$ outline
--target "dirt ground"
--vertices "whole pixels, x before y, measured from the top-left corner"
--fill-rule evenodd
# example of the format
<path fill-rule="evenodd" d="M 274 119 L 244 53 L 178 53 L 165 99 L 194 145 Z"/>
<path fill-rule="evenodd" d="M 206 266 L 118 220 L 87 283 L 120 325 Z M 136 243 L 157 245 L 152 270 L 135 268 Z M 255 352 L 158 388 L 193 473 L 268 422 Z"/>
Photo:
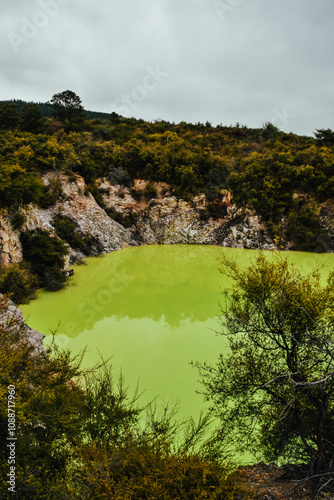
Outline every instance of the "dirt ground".
<path fill-rule="evenodd" d="M 265 465 L 263 462 L 255 465 L 242 467 L 239 469 L 241 480 L 247 484 L 254 493 L 254 499 L 259 500 L 293 500 L 330 499 L 334 499 L 334 484 L 331 485 L 331 491 L 327 488 L 322 491 L 315 496 L 313 486 L 310 481 L 304 482 L 305 475 L 302 471 L 298 471 L 295 467 L 287 465 L 279 467 L 274 464 Z"/>

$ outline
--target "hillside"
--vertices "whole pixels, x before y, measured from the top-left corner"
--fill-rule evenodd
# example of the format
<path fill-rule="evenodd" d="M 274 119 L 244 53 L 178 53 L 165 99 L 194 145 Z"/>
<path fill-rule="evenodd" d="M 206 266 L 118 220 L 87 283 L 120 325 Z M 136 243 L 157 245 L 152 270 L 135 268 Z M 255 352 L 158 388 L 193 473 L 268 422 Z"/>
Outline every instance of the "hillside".
<path fill-rule="evenodd" d="M 116 387 L 106 366 L 99 373 L 81 371 L 79 358 L 74 358 L 56 348 L 30 355 L 36 343 L 41 344 L 41 336 L 27 327 L 8 295 L 17 305 L 31 301 L 39 287 L 52 291 L 62 289 L 70 273 L 69 264 L 89 256 L 144 244 L 202 244 L 243 248 L 334 252 L 334 131 L 317 130 L 314 138 L 283 133 L 269 122 L 258 130 L 239 125 L 213 127 L 209 124 L 154 122 L 125 118 L 114 113 L 109 116 L 85 111 L 78 96 L 69 91 L 53 96 L 53 105 L 13 101 L 0 103 L 0 294 L 3 320 L 0 324 L 2 389 L 3 400 L 15 380 L 22 400 L 18 399 L 17 420 L 21 439 L 18 443 L 17 488 L 27 498 L 69 498 L 88 495 L 92 498 L 149 498 L 307 498 L 315 488 L 308 480 L 311 468 L 259 464 L 240 468 L 230 475 L 233 465 L 222 463 L 222 453 L 216 438 L 202 447 L 195 447 L 208 421 L 188 422 L 184 443 L 174 441 L 180 428 L 166 408 L 161 418 L 151 408 L 145 429 L 140 424 L 139 415 L 144 411 L 125 392 L 121 379 Z M 324 476 L 316 484 L 323 498 L 331 498 L 332 462 L 324 461 Z M 293 325 L 297 314 L 304 314 L 303 308 L 288 300 L 288 305 L 297 308 L 285 315 Z M 326 366 L 332 366 L 332 350 L 326 350 L 319 343 L 316 352 L 330 356 Z M 3 405 L 2 417 L 3 440 L 6 440 L 7 408 Z M 13 322 L 15 337 L 8 337 L 7 318 Z M 328 286 L 321 296 L 330 302 L 332 286 Z M 302 414 L 313 411 L 308 399 L 302 408 Z M 2 472 L 8 469 L 4 452 L 0 464 Z M 321 301 L 309 299 L 308 306 L 320 307 Z M 239 365 L 243 368 L 256 366 L 253 361 Z M 270 355 L 257 357 L 264 362 Z M 309 389 L 302 388 L 303 398 Z M 3 479 L 0 488 L 7 490 Z M 314 371 L 305 368 L 307 376 Z"/>
<path fill-rule="evenodd" d="M 107 118 L 86 119 L 84 112 L 79 121 L 66 122 L 41 115 L 38 128 L 31 110 L 23 114 L 24 102 L 17 101 L 0 105 L 1 148 L 0 152 L 2 207 L 15 210 L 30 203 L 41 204 L 54 202 L 54 194 L 43 198 L 38 181 L 42 175 L 50 171 L 67 175 L 78 174 L 84 178 L 88 189 L 101 204 L 96 182 L 100 178 L 107 177 L 112 184 L 132 187 L 135 179 L 167 183 L 171 188 L 171 194 L 191 203 L 195 196 L 205 194 L 209 204 L 208 216 L 217 219 L 225 215 L 220 206 L 221 189 L 230 191 L 238 207 L 251 209 L 262 218 L 273 238 L 300 250 L 323 251 L 331 250 L 321 218 L 328 212 L 333 193 L 334 158 L 333 153 L 334 133 L 330 131 L 318 131 L 315 138 L 283 133 L 271 124 L 265 124 L 262 129 L 252 129 L 238 125 L 233 127 L 221 126 L 213 127 L 209 124 L 177 124 L 160 121 L 150 123 L 140 120 L 124 118 L 114 113 Z M 12 171 L 18 168 L 26 177 L 25 185 L 19 185 L 19 174 Z M 50 116 L 51 106 L 38 105 L 44 114 Z M 31 187 L 37 192 L 27 194 Z M 153 198 L 154 191 L 146 194 Z"/>

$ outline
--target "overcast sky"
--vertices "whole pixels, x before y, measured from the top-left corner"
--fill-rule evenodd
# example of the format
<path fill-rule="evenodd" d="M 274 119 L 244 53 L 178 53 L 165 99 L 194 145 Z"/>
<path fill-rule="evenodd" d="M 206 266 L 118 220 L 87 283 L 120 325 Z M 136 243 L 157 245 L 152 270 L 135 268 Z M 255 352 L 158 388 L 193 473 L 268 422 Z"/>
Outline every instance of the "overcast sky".
<path fill-rule="evenodd" d="M 281 130 L 310 135 L 318 128 L 334 128 L 333 106 L 334 100 L 334 0 L 29 0 L 2 0 L 1 15 L 0 99 L 21 99 L 29 101 L 47 101 L 56 93 L 69 89 L 80 95 L 85 108 L 151 120 L 162 119 L 177 123 L 181 121 L 229 125 L 237 122 L 252 127 L 260 127 L 267 121 L 274 122 Z"/>

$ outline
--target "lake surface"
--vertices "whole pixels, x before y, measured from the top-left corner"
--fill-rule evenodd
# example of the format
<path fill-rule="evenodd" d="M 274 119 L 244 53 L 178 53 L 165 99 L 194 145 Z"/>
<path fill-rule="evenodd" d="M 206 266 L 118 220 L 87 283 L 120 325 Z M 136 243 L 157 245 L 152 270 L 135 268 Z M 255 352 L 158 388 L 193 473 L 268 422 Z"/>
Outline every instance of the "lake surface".
<path fill-rule="evenodd" d="M 75 273 L 66 289 L 56 292 L 39 291 L 39 299 L 21 308 L 28 324 L 47 336 L 46 343 L 51 339 L 50 331 L 57 331 L 56 338 L 60 345 L 76 353 L 87 345 L 88 349 L 83 366 L 92 366 L 99 360 L 101 355 L 106 359 L 110 357 L 116 379 L 121 369 L 131 395 L 139 380 L 139 390 L 144 392 L 139 402 L 148 402 L 156 398 L 158 403 L 179 403 L 179 416 L 183 418 L 191 415 L 196 418 L 206 406 L 201 395 L 195 390 L 201 390 L 196 369 L 191 366 L 192 361 L 215 362 L 226 347 L 225 339 L 214 332 L 220 328 L 217 318 L 220 313 L 221 290 L 229 285 L 218 269 L 218 260 L 224 254 L 246 264 L 256 257 L 256 251 L 207 246 L 175 245 L 171 246 L 145 246 L 125 249 L 103 256 L 86 259 L 86 265 L 74 266 Z M 323 266 L 322 273 L 325 279 L 334 264 L 334 255 L 291 252 L 287 256 L 306 273 L 311 271 L 318 265 Z"/>

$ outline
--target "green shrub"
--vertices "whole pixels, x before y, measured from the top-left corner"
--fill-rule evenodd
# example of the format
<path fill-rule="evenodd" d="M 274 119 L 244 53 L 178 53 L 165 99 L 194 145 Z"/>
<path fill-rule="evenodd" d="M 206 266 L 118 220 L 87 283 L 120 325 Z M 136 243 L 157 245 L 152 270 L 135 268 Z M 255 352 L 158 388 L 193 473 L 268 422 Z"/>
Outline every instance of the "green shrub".
<path fill-rule="evenodd" d="M 74 478 L 73 495 L 80 493 L 82 498 L 88 493 L 90 498 L 126 500 L 139 499 L 190 500 L 188 499 L 225 500 L 248 499 L 253 498 L 252 492 L 246 486 L 241 484 L 239 473 L 228 474 L 224 468 L 216 464 L 212 463 L 193 453 L 188 455 L 169 454 L 161 455 L 156 448 L 156 444 L 138 443 L 131 441 L 121 449 L 117 447 L 107 453 L 103 448 L 92 445 L 82 447 L 78 452 L 82 465 L 80 469 L 76 471 Z"/>
<path fill-rule="evenodd" d="M 212 218 L 216 220 L 220 218 L 224 218 L 227 214 L 227 207 L 218 202 L 209 202 L 206 208 L 202 209 L 199 210 L 199 216 L 201 220 L 206 221 L 210 218 Z"/>
<path fill-rule="evenodd" d="M 130 193 L 133 199 L 134 199 L 138 202 L 142 199 L 143 195 L 143 190 L 135 188 L 132 188 L 130 191 Z"/>
<path fill-rule="evenodd" d="M 99 206 L 105 210 L 106 206 L 104 202 L 103 197 L 97 186 L 96 181 L 94 181 L 85 186 L 85 191 L 84 193 L 87 197 L 89 194 L 93 194 L 92 195 Z"/>
<path fill-rule="evenodd" d="M 0 162 L 0 206 L 10 208 L 15 207 L 24 206 L 30 203 L 38 203 L 43 189 L 43 185 L 35 173 L 29 172 L 17 164 L 4 163 Z"/>
<path fill-rule="evenodd" d="M 130 175 L 125 168 L 121 167 L 114 167 L 114 168 L 110 170 L 107 177 L 109 181 L 112 185 L 119 185 L 131 188 L 133 185 L 133 181 Z"/>
<path fill-rule="evenodd" d="M 297 202 L 294 209 L 289 214 L 287 230 L 288 235 L 294 242 L 296 249 L 303 251 L 315 251 L 319 246 L 320 224 L 318 209 L 315 204 L 311 202 L 304 204 Z M 323 252 L 325 249 L 321 248 Z"/>
<path fill-rule="evenodd" d="M 67 277 L 63 270 L 57 267 L 53 267 L 51 268 L 46 270 L 44 275 L 43 278 L 43 285 L 46 290 L 51 291 L 56 291 L 61 290 L 65 286 L 67 279 Z"/>
<path fill-rule="evenodd" d="M 147 183 L 146 186 L 143 191 L 143 194 L 146 199 L 149 200 L 156 197 L 158 192 L 157 188 L 154 185 L 151 181 Z"/>
<path fill-rule="evenodd" d="M 45 208 L 55 205 L 55 204 L 59 197 L 61 197 L 63 193 L 60 181 L 58 179 L 52 178 L 49 185 L 45 186 L 44 187 L 42 194 L 40 196 L 39 201 L 38 203 L 40 207 Z"/>
<path fill-rule="evenodd" d="M 14 263 L 7 266 L 0 266 L 0 292 L 6 295 L 17 304 L 25 304 L 36 297 L 36 293 L 39 283 L 38 278 L 32 273 L 27 264 L 23 263 Z"/>
<path fill-rule="evenodd" d="M 106 210 L 107 215 L 115 221 L 121 224 L 123 224 L 123 215 L 122 213 L 117 211 L 114 207 L 112 207 Z"/>
<path fill-rule="evenodd" d="M 11 223 L 14 230 L 21 229 L 24 224 L 25 224 L 26 220 L 26 216 L 24 213 L 20 212 L 15 212 L 11 218 Z"/>
<path fill-rule="evenodd" d="M 225 217 L 227 214 L 227 207 L 221 203 L 217 203 L 211 202 L 212 203 L 208 203 L 207 210 L 209 217 L 212 217 L 213 219 L 217 219 Z"/>
<path fill-rule="evenodd" d="M 68 354 L 52 349 L 47 357 L 43 355 L 31 356 L 31 346 L 24 344 L 24 338 L 19 328 L 15 331 L 15 316 L 11 325 L 13 332 L 10 336 L 0 324 L 0 395 L 1 399 L 0 412 L 0 441 L 6 443 L 8 436 L 8 411 L 7 398 L 9 385 L 14 385 L 16 396 L 15 402 L 16 438 L 16 494 L 8 493 L 7 475 L 9 471 L 8 458 L 8 448 L 0 446 L 0 499 L 8 499 L 13 497 L 29 500 L 53 498 L 58 499 L 65 499 L 64 477 L 71 439 L 80 432 L 79 410 L 82 397 L 81 389 L 68 381 L 79 374 L 77 361 L 72 361 Z M 6 310 L 5 306 L 6 302 L 0 298 L 0 314 Z"/>
<path fill-rule="evenodd" d="M 77 178 L 75 174 L 74 173 L 70 173 L 68 176 L 68 181 L 71 183 L 76 182 Z"/>
<path fill-rule="evenodd" d="M 20 125 L 21 130 L 37 134 L 43 132 L 44 127 L 45 123 L 45 119 L 38 105 L 33 103 L 28 103 L 23 107 L 21 116 Z"/>
<path fill-rule="evenodd" d="M 30 263 L 32 270 L 39 278 L 41 286 L 49 290 L 61 289 L 65 284 L 67 278 L 63 270 L 65 263 L 65 257 L 70 251 L 63 241 L 53 235 L 48 231 L 39 228 L 33 231 L 26 231 L 21 234 L 20 239 L 22 246 L 24 260 Z"/>
<path fill-rule="evenodd" d="M 63 240 L 67 242 L 72 248 L 80 250 L 84 250 L 85 244 L 83 237 L 77 232 L 77 226 L 68 216 L 58 215 L 54 218 L 52 223 L 58 236 Z"/>
<path fill-rule="evenodd" d="M 132 188 L 130 192 L 132 197 L 138 202 L 142 200 L 143 198 L 148 201 L 156 197 L 158 193 L 157 189 L 151 181 L 149 181 L 143 189 L 133 188 Z"/>
<path fill-rule="evenodd" d="M 128 228 L 135 224 L 137 220 L 137 216 L 136 212 L 131 211 L 130 213 L 126 214 L 119 212 L 113 207 L 112 206 L 109 210 L 108 208 L 107 214 L 115 221 L 127 228 Z"/>

